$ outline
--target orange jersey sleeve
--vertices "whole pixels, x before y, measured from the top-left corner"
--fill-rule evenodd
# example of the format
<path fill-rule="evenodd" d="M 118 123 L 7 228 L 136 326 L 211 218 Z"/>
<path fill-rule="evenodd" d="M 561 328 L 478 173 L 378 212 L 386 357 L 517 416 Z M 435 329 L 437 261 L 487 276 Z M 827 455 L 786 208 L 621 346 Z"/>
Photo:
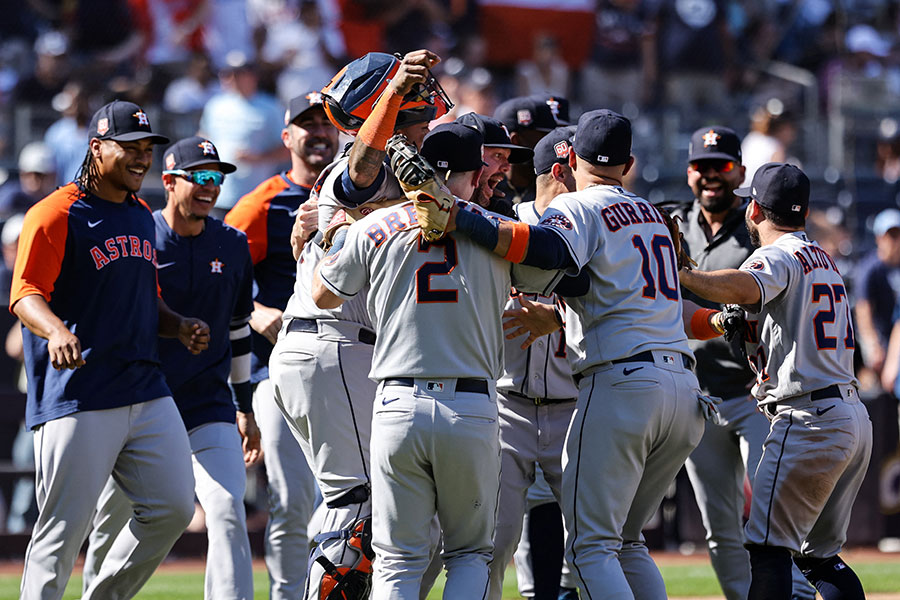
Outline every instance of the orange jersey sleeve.
<path fill-rule="evenodd" d="M 246 234 L 252 260 L 255 266 L 266 257 L 268 249 L 268 214 L 271 198 L 288 187 L 279 174 L 264 181 L 252 191 L 242 197 L 228 213 L 224 219 L 225 223 L 242 231 Z"/>
<path fill-rule="evenodd" d="M 10 311 L 16 302 L 25 296 L 39 294 L 49 302 L 64 259 L 68 227 L 69 208 L 79 198 L 80 193 L 73 182 L 57 190 L 33 206 L 26 214 L 19 240 L 10 293 Z"/>

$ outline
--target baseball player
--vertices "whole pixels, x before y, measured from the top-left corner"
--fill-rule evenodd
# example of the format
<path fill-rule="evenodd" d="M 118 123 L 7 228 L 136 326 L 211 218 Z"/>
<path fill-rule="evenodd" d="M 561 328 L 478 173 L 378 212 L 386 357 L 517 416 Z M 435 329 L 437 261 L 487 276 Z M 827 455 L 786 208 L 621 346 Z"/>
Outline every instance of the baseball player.
<path fill-rule="evenodd" d="M 154 213 L 156 228 L 157 273 L 163 297 L 172 308 L 201 316 L 211 327 L 210 349 L 196 357 L 168 339 L 159 343 L 162 368 L 189 435 L 197 497 L 206 514 L 208 542 L 205 594 L 206 599 L 252 600 L 253 596 L 252 562 L 243 501 L 246 484 L 245 464 L 253 464 L 259 458 L 260 436 L 253 416 L 250 383 L 250 337 L 249 316 L 252 309 L 252 264 L 244 234 L 209 216 L 226 174 L 235 171 L 235 165 L 221 161 L 213 143 L 203 137 L 191 137 L 176 142 L 164 152 L 163 182 L 167 193 L 167 207 Z M 113 541 L 130 516 L 132 506 L 113 478 L 109 480 L 99 502 L 85 563 L 83 588 L 87 590 Z"/>
<path fill-rule="evenodd" d="M 318 91 L 311 91 L 290 101 L 281 140 L 291 153 L 291 169 L 265 180 L 255 190 L 241 198 L 225 218 L 225 223 L 246 233 L 253 262 L 256 291 L 250 325 L 252 329 L 252 368 L 251 381 L 255 386 L 253 406 L 261 433 L 270 493 L 269 520 L 266 530 L 266 563 L 270 580 L 270 599 L 275 600 L 294 600 L 304 592 L 305 570 L 297 567 L 306 563 L 308 553 L 307 526 L 315 505 L 316 487 L 305 458 L 276 403 L 268 371 L 269 357 L 282 323 L 282 312 L 291 296 L 297 269 L 291 246 L 291 231 L 300 206 L 307 201 L 312 187 L 320 173 L 332 160 L 337 148 L 337 132 L 327 120 Z"/>
<path fill-rule="evenodd" d="M 373 599 L 418 598 L 422 575 L 430 559 L 430 523 L 437 514 L 443 533 L 443 559 L 448 571 L 444 598 L 484 598 L 487 592 L 500 465 L 495 382 L 500 373 L 502 347 L 500 317 L 510 284 L 510 266 L 464 236 L 427 243 L 420 237 L 412 204 L 406 203 L 375 212 L 338 233 L 334 247 L 319 265 L 313 285 L 313 296 L 320 307 L 333 307 L 354 296 L 368 284 L 368 307 L 377 335 L 370 377 L 380 382 L 374 406 L 371 441 L 373 524 L 372 544 L 376 554 Z M 471 198 L 481 171 L 482 136 L 475 130 L 452 122 L 435 128 L 423 141 L 422 156 L 447 175 L 446 186 L 456 197 Z"/>
<path fill-rule="evenodd" d="M 501 450 L 501 481 L 498 516 L 494 539 L 494 560 L 491 566 L 490 598 L 498 600 L 502 597 L 503 577 L 520 537 L 526 506 L 526 491 L 535 480 L 537 469 L 541 470 L 555 497 L 559 502 L 562 479 L 561 459 L 566 432 L 573 413 L 578 392 L 567 357 L 565 333 L 563 329 L 535 341 L 526 349 L 521 348 L 521 339 L 506 340 L 504 346 L 504 371 L 497 383 Z M 533 158 L 537 177 L 537 196 L 534 202 L 520 203 L 514 207 L 521 222 L 536 224 L 554 196 L 575 190 L 568 159 L 574 128 L 561 127 L 553 130 L 535 146 Z M 561 537 L 557 540 L 544 540 L 543 546 L 559 545 L 558 553 L 544 569 L 554 573 L 545 578 L 536 573 L 534 599 L 557 599 L 563 550 Z M 513 315 L 532 302 L 555 303 L 558 298 L 517 293 L 506 303 L 507 315 Z M 558 509 L 555 526 L 561 529 Z"/>
<path fill-rule="evenodd" d="M 770 420 L 770 428 L 754 482 L 750 516 L 745 532 L 751 567 L 750 599 L 788 599 L 791 595 L 791 558 L 825 600 L 865 598 L 859 579 L 838 555 L 846 537 L 850 511 L 868 465 L 872 444 L 872 425 L 859 398 L 853 368 L 854 337 L 846 288 L 833 259 L 803 232 L 809 204 L 810 181 L 799 168 L 781 163 L 767 163 L 756 172 L 749 187 L 736 190 L 736 195 L 750 198 L 745 218 L 752 242 L 759 247 L 738 269 L 722 269 L 709 272 L 681 270 L 681 284 L 699 296 L 715 302 L 740 304 L 752 313 L 746 334 L 756 379 L 752 393 Z"/>
<path fill-rule="evenodd" d="M 727 600 L 745 600 L 750 583 L 750 565 L 742 534 L 745 472 L 752 485 L 768 429 L 768 421 L 748 396 L 747 389 L 753 375 L 740 351 L 722 337 L 702 341 L 691 341 L 691 347 L 697 361 L 696 371 L 702 391 L 725 399 L 719 406 L 719 423 L 707 425 L 701 442 L 688 459 L 686 466 L 706 531 L 711 562 Z M 738 268 L 753 250 L 744 221 L 743 199 L 733 194 L 744 179 L 740 140 L 733 130 L 718 125 L 697 129 L 691 136 L 688 160 L 687 181 L 696 198 L 693 203 L 673 212 L 681 217 L 686 249 L 701 269 Z M 800 572 L 795 568 L 794 597 L 813 600 L 815 593 Z M 718 309 L 718 304 L 701 299 L 687 290 L 685 297 L 701 306 Z"/>
<path fill-rule="evenodd" d="M 590 290 L 584 298 L 572 298 L 567 307 L 566 332 L 575 351 L 572 363 L 580 389 L 575 414 L 568 433 L 563 461 L 563 508 L 568 562 L 581 583 L 582 593 L 590 598 L 665 597 L 665 585 L 644 543 L 641 531 L 658 507 L 666 489 L 702 435 L 709 402 L 701 393 L 691 368 L 694 360 L 685 335 L 678 281 L 675 244 L 654 205 L 622 189 L 622 179 L 632 166 L 630 121 L 609 110 L 586 112 L 579 120 L 569 164 L 573 171 L 577 192 L 555 197 L 537 226 L 493 221 L 459 210 L 451 226 L 509 260 L 548 269 L 581 270 L 590 277 Z"/>
<path fill-rule="evenodd" d="M 483 161 L 485 165 L 477 189 L 471 200 L 490 211 L 512 217 L 515 213 L 512 198 L 507 197 L 503 192 L 496 189 L 499 184 L 507 179 L 512 164 L 531 163 L 534 153 L 531 148 L 512 144 L 506 126 L 494 118 L 474 113 L 468 113 L 456 118 L 457 122 L 477 129 L 484 137 Z"/>
<path fill-rule="evenodd" d="M 152 132 L 147 115 L 134 103 L 113 101 L 94 113 L 89 129 L 89 147 L 78 178 L 37 203 L 26 215 L 14 271 L 10 302 L 12 311 L 24 323 L 23 337 L 28 384 L 26 425 L 34 431 L 37 500 L 40 511 L 26 555 L 20 595 L 25 599 L 61 599 L 102 488 L 111 474 L 136 508 L 128 525 L 114 541 L 104 564 L 83 598 L 132 598 L 142 586 L 193 517 L 193 485 L 188 438 L 158 362 L 157 336 L 176 338 L 193 354 L 204 350 L 209 342 L 209 327 L 198 319 L 185 318 L 169 309 L 157 292 L 154 219 L 146 205 L 135 196 L 152 161 L 152 146 L 169 140 Z"/>
<path fill-rule="evenodd" d="M 371 490 L 369 448 L 375 382 L 368 378 L 375 336 L 367 310 L 365 291 L 336 309 L 326 310 L 316 307 L 311 295 L 313 270 L 325 252 L 319 244 L 306 242 L 309 237 L 308 224 L 299 222 L 304 215 L 298 215 L 300 256 L 295 287 L 284 314 L 284 325 L 269 363 L 276 401 L 306 456 L 324 497 L 325 508 L 316 537 L 317 547 L 309 564 L 305 598 L 318 600 L 339 584 L 353 588 L 352 579 L 332 574 L 343 567 L 359 573 L 350 576 L 369 580 L 371 554 L 368 539 L 364 552 L 360 539 L 353 534 L 359 527 L 366 528 L 371 515 Z M 385 148 L 372 149 L 372 127 L 419 137 L 435 110 L 401 109 L 392 117 L 379 114 L 365 120 L 353 145 L 366 145 L 365 152 L 354 150 L 331 165 L 315 186 L 314 195 L 323 216 L 339 209 L 356 220 L 380 207 L 406 200 L 387 164 L 376 178 L 379 184 L 358 188 L 349 174 L 362 172 L 358 158 L 363 154 L 385 153 Z M 331 99 L 328 112 L 337 126 L 348 122 L 354 106 L 378 90 L 364 84 L 390 78 L 392 93 L 403 96 L 424 79 L 411 72 L 410 65 L 386 54 L 354 61 L 338 77 L 348 77 L 347 93 L 337 101 Z M 331 236 L 326 223 L 318 229 Z"/>

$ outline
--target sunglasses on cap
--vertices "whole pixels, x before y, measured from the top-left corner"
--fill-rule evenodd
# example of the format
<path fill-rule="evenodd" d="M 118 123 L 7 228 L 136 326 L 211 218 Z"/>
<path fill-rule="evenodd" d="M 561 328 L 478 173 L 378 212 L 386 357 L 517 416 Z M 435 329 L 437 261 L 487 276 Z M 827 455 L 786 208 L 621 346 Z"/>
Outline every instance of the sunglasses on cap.
<path fill-rule="evenodd" d="M 694 171 L 701 172 L 711 168 L 720 173 L 730 173 L 736 168 L 737 164 L 735 161 L 716 159 L 707 159 L 700 161 L 691 161 L 689 164 L 690 169 Z"/>
<path fill-rule="evenodd" d="M 164 170 L 163 174 L 173 175 L 181 177 L 197 185 L 203 186 L 209 183 L 215 186 L 221 186 L 225 179 L 225 174 L 219 171 L 209 170 L 198 170 L 194 171 L 176 170 Z"/>

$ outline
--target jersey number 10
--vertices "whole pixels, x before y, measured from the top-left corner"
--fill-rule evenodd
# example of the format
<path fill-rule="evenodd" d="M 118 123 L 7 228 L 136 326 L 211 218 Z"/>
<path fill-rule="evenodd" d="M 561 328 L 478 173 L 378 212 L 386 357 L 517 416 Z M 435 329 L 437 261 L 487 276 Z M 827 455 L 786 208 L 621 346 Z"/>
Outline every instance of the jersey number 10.
<path fill-rule="evenodd" d="M 667 235 L 655 234 L 652 238 L 650 246 L 656 265 L 656 279 L 651 266 L 651 258 L 643 238 L 637 234 L 632 237 L 632 244 L 640 253 L 642 258 L 641 271 L 645 284 L 642 290 L 642 296 L 646 298 L 655 299 L 657 290 L 667 299 L 673 301 L 679 301 L 679 286 L 674 249 L 672 241 Z M 674 280 L 674 285 L 669 282 L 669 273 L 670 269 Z"/>

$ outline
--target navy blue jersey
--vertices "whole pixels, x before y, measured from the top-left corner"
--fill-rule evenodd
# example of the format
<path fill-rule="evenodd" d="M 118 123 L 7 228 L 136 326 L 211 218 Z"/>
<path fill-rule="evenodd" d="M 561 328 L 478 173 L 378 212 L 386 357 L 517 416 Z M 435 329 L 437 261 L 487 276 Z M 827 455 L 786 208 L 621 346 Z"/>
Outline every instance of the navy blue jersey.
<path fill-rule="evenodd" d="M 294 184 L 287 176 L 285 172 L 265 180 L 251 192 L 242 197 L 225 217 L 226 223 L 246 233 L 254 268 L 255 293 L 254 300 L 265 306 L 284 310 L 293 291 L 297 264 L 293 257 L 290 238 L 294 222 L 299 206 L 309 198 L 310 188 Z M 253 352 L 251 382 L 257 383 L 268 378 L 268 361 L 273 346 L 268 340 L 254 331 L 252 335 Z"/>
<path fill-rule="evenodd" d="M 157 270 L 162 297 L 171 309 L 182 314 L 202 319 L 210 326 L 209 348 L 197 355 L 192 354 L 176 339 L 160 339 L 160 354 L 164 373 L 187 429 L 209 422 L 235 422 L 235 412 L 228 380 L 231 369 L 232 350 L 229 332 L 233 323 L 246 323 L 252 310 L 252 265 L 245 234 L 211 217 L 207 217 L 204 230 L 199 236 L 181 237 L 168 226 L 160 210 L 153 214 L 156 225 Z"/>
<path fill-rule="evenodd" d="M 82 192 L 72 183 L 57 190 L 31 208 L 26 215 L 20 239 L 10 299 L 10 307 L 27 295 L 42 295 L 53 311 L 79 339 L 85 364 L 78 369 L 57 371 L 50 363 L 46 340 L 23 328 L 23 339 L 28 387 L 26 425 L 30 428 L 76 412 L 120 407 L 170 395 L 158 359 L 158 293 L 153 242 L 155 235 L 152 214 L 144 203 L 131 197 L 122 203 L 110 202 Z"/>

